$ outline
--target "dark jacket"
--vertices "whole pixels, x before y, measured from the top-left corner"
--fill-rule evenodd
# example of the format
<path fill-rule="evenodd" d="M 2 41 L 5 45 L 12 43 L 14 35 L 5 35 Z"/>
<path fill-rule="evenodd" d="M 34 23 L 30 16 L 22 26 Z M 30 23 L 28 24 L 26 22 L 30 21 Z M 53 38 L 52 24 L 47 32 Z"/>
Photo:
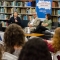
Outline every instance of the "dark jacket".
<path fill-rule="evenodd" d="M 19 24 L 17 25 L 21 25 L 21 21 L 20 17 L 18 17 L 15 19 L 19 22 L 15 22 L 15 21 L 14 17 L 11 17 L 9 21 L 9 24 L 14 23 Z"/>

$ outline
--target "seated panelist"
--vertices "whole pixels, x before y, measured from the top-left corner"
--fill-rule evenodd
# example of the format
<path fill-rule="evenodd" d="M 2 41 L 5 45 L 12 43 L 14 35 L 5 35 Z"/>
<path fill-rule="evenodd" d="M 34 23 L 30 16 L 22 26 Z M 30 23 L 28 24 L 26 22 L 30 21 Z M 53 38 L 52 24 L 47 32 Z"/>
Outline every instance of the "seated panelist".
<path fill-rule="evenodd" d="M 50 30 L 52 25 L 51 15 L 50 14 L 46 14 L 46 18 L 42 23 L 41 25 L 45 27 Z"/>
<path fill-rule="evenodd" d="M 17 25 L 21 25 L 21 20 L 19 16 L 18 18 L 18 13 L 16 11 L 12 14 L 14 15 L 10 18 L 9 23 L 9 24 L 14 23 L 19 24 Z"/>
<path fill-rule="evenodd" d="M 30 31 L 32 31 L 39 25 L 40 21 L 40 20 L 37 16 L 36 12 L 33 12 L 33 19 L 28 22 L 28 26 L 30 29 Z"/>

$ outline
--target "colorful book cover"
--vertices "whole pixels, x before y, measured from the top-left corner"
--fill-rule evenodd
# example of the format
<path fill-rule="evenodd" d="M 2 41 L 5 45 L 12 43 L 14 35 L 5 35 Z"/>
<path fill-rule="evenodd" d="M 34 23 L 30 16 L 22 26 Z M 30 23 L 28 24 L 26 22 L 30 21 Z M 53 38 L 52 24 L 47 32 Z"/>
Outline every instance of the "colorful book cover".
<path fill-rule="evenodd" d="M 55 7 L 55 2 L 52 2 L 52 7 Z"/>
<path fill-rule="evenodd" d="M 27 16 L 23 16 L 23 20 L 28 20 L 28 17 Z"/>
<path fill-rule="evenodd" d="M 58 9 L 57 14 L 60 15 L 60 10 L 59 11 Z"/>
<path fill-rule="evenodd" d="M 58 21 L 60 24 L 60 18 L 59 16 Z"/>

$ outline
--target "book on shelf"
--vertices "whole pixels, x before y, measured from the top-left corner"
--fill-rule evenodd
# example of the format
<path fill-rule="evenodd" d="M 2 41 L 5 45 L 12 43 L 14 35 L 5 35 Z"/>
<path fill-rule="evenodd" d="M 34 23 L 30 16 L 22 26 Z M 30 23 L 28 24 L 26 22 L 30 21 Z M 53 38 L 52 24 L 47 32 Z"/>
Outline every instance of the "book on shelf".
<path fill-rule="evenodd" d="M 0 19 L 5 20 L 7 20 L 11 17 L 8 15 L 4 14 L 0 14 Z"/>
<path fill-rule="evenodd" d="M 17 2 L 16 1 L 15 6 L 23 6 L 23 2 Z"/>
<path fill-rule="evenodd" d="M 57 16 L 57 18 L 55 17 L 52 18 L 53 22 L 57 22 L 58 18 Z"/>
<path fill-rule="evenodd" d="M 13 12 L 14 8 L 11 8 L 11 13 L 10 11 L 11 15 L 14 11 Z"/>
<path fill-rule="evenodd" d="M 57 13 L 57 15 L 60 15 L 60 10 L 58 10 Z"/>
<path fill-rule="evenodd" d="M 5 6 L 15 6 L 15 1 L 6 1 L 5 4 Z"/>
<path fill-rule="evenodd" d="M 31 8 L 30 10 L 30 14 L 31 13 L 35 12 L 35 8 Z"/>
<path fill-rule="evenodd" d="M 24 4 L 25 7 L 30 6 L 31 8 L 31 2 L 25 2 L 25 6 Z"/>
<path fill-rule="evenodd" d="M 26 7 L 27 7 L 27 3 L 29 2 L 25 2 L 24 5 Z"/>
<path fill-rule="evenodd" d="M 33 14 L 31 13 L 35 12 L 35 8 L 28 8 L 26 11 L 26 13 Z"/>
<path fill-rule="evenodd" d="M 22 20 L 28 20 L 28 16 L 26 15 L 22 15 L 20 16 Z"/>
<path fill-rule="evenodd" d="M 34 7 L 36 6 L 36 1 L 31 0 L 33 1 L 31 1 L 31 6 Z"/>
<path fill-rule="evenodd" d="M 4 8 L 4 13 L 7 13 L 7 8 Z"/>
<path fill-rule="evenodd" d="M 23 20 L 28 20 L 28 16 L 26 14 L 24 17 L 23 15 Z"/>
<path fill-rule="evenodd" d="M 52 3 L 52 7 L 58 7 L 58 2 L 57 1 L 53 1 Z"/>
<path fill-rule="evenodd" d="M 0 19 L 4 19 L 5 18 L 4 14 L 0 14 L 1 18 L 0 16 Z"/>
<path fill-rule="evenodd" d="M 21 13 L 26 13 L 26 9 L 23 8 L 21 9 L 20 10 Z"/>
<path fill-rule="evenodd" d="M 4 6 L 5 4 L 5 2 L 4 1 L 0 1 L 0 6 Z"/>
<path fill-rule="evenodd" d="M 1 21 L 2 25 L 2 27 L 4 27 L 8 26 L 8 23 L 3 21 Z"/>
<path fill-rule="evenodd" d="M 13 12 L 16 11 L 20 13 L 20 8 L 17 7 L 12 10 Z"/>
<path fill-rule="evenodd" d="M 52 9 L 52 14 L 53 16 L 57 16 L 59 13 L 60 12 L 56 9 Z"/>
<path fill-rule="evenodd" d="M 60 24 L 60 18 L 59 16 L 58 21 Z"/>
<path fill-rule="evenodd" d="M 4 13 L 4 8 L 2 6 L 0 9 L 1 14 L 2 13 Z"/>
<path fill-rule="evenodd" d="M 0 7 L 1 5 L 1 0 L 0 2 Z"/>
<path fill-rule="evenodd" d="M 18 15 L 21 19 L 21 14 L 19 14 Z"/>
<path fill-rule="evenodd" d="M 28 8 L 27 7 L 26 13 L 30 13 L 30 9 Z"/>
<path fill-rule="evenodd" d="M 58 7 L 60 7 L 60 0 L 58 3 Z"/>
<path fill-rule="evenodd" d="M 13 13 L 13 9 L 15 8 L 6 8 L 6 13 Z"/>

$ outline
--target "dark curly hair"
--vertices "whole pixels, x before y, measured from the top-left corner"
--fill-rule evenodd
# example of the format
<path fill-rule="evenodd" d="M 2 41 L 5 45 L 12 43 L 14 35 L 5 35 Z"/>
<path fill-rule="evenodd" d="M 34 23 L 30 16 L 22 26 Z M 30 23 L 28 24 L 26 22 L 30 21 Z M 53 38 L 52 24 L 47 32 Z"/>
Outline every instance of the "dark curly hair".
<path fill-rule="evenodd" d="M 6 51 L 10 51 L 8 52 L 13 53 L 15 44 L 17 46 L 23 46 L 23 45 L 25 41 L 25 35 L 22 29 L 19 25 L 15 24 L 10 24 L 6 29 L 5 33 L 4 34 L 4 42 L 6 49 Z"/>
<path fill-rule="evenodd" d="M 47 44 L 41 39 L 43 38 L 31 38 L 33 39 L 29 39 L 27 43 L 26 41 L 26 43 L 21 51 L 20 55 L 19 56 L 18 60 L 52 60 L 50 52 L 48 50 Z"/>
<path fill-rule="evenodd" d="M 4 45 L 0 44 L 0 60 L 2 60 L 2 54 L 3 46 Z"/>

